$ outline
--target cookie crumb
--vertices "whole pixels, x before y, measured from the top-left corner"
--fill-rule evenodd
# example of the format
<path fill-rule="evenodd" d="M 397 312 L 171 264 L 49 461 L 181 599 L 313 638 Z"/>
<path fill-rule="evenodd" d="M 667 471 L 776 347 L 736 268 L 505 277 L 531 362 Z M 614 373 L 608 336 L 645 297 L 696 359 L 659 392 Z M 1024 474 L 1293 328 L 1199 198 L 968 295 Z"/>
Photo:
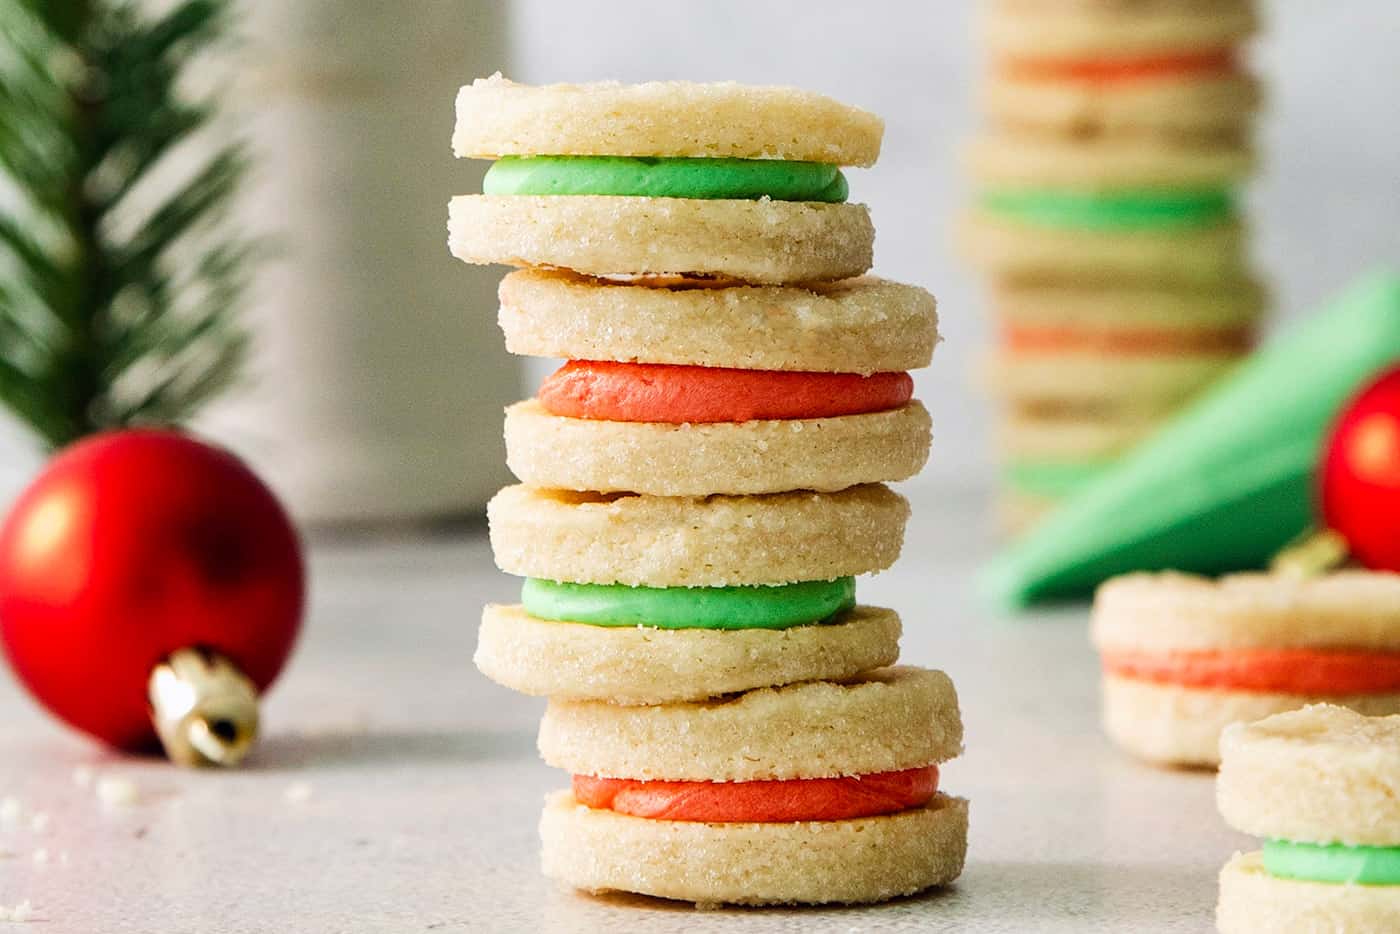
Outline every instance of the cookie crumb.
<path fill-rule="evenodd" d="M 0 921 L 23 923 L 30 921 L 34 918 L 32 903 L 26 899 L 19 902 L 12 909 L 0 904 Z"/>
<path fill-rule="evenodd" d="M 51 823 L 51 819 L 49 814 L 44 812 L 38 812 L 33 814 L 30 820 L 30 828 L 33 833 L 37 834 L 41 834 L 47 831 Z"/>
<path fill-rule="evenodd" d="M 96 783 L 96 794 L 103 804 L 109 807 L 128 807 L 136 804 L 139 799 L 139 790 L 137 785 L 129 779 L 111 776 L 105 776 L 98 779 Z"/>
<path fill-rule="evenodd" d="M 283 796 L 285 801 L 289 803 L 298 804 L 306 802 L 312 795 L 313 790 L 311 785 L 306 782 L 296 782 L 287 787 Z"/>
<path fill-rule="evenodd" d="M 0 800 L 0 824 L 11 825 L 17 822 L 22 813 L 22 806 L 17 798 L 13 796 L 7 796 Z"/>
<path fill-rule="evenodd" d="M 35 865 L 46 865 L 49 861 L 49 851 L 45 848 L 39 848 L 32 852 L 32 859 Z"/>

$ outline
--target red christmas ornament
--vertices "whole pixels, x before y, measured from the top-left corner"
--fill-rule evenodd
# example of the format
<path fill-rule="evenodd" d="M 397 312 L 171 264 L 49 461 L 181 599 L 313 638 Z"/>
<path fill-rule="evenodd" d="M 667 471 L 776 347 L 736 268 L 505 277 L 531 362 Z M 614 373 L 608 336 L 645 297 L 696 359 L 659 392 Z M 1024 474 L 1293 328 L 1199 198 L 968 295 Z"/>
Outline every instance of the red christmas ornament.
<path fill-rule="evenodd" d="M 297 534 L 272 493 L 233 455 L 173 431 L 131 430 L 94 436 L 62 451 L 18 499 L 0 531 L 0 641 L 19 679 L 45 707 L 72 726 L 124 750 L 151 750 L 159 736 L 177 762 L 230 764 L 242 757 L 257 730 L 256 696 L 276 679 L 295 644 L 304 604 L 304 568 Z"/>
<path fill-rule="evenodd" d="M 1395 367 L 1368 385 L 1341 413 L 1326 444 L 1320 474 L 1320 499 L 1324 524 L 1346 538 L 1351 555 L 1372 569 L 1400 571 L 1400 367 Z"/>

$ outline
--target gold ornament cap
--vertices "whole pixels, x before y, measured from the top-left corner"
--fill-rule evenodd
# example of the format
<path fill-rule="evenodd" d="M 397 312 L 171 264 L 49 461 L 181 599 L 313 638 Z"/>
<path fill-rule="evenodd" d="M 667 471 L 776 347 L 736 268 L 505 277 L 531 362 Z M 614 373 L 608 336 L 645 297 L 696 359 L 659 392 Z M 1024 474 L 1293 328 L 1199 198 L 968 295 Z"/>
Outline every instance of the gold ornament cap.
<path fill-rule="evenodd" d="M 169 758 L 177 764 L 188 766 L 234 766 L 245 757 L 256 739 L 259 725 L 258 692 L 251 680 L 224 655 L 201 648 L 191 648 L 175 651 L 153 669 L 147 685 L 153 723 Z"/>

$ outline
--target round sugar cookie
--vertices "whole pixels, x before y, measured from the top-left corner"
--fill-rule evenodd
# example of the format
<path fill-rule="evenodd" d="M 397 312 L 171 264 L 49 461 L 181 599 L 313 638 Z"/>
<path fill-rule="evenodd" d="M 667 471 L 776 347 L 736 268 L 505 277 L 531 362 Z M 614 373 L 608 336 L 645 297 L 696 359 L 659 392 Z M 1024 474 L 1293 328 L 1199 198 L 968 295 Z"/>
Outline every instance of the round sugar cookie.
<path fill-rule="evenodd" d="M 1048 516 L 1059 504 L 1059 500 L 1039 494 L 1032 494 L 1012 488 L 1005 488 L 998 493 L 995 506 L 995 520 L 997 530 L 1002 534 L 1013 538 L 1026 534 Z"/>
<path fill-rule="evenodd" d="M 645 288 L 604 282 L 559 271 L 530 269 L 513 272 L 501 281 L 499 322 L 511 353 L 555 358 L 702 366 L 757 370 L 857 373 L 908 371 L 929 365 L 938 336 L 935 298 L 921 288 L 870 277 L 799 287 L 702 287 L 693 283 L 680 287 Z"/>
<path fill-rule="evenodd" d="M 1001 350 L 992 355 L 988 378 L 994 392 L 1018 406 L 1059 406 L 1082 410 L 1143 413 L 1144 417 L 1171 410 L 1225 375 L 1242 357 L 1236 354 L 1166 353 L 1120 355 L 1104 352 L 1073 350 L 1029 353 Z"/>
<path fill-rule="evenodd" d="M 495 682 L 525 694 L 572 700 L 604 700 L 614 704 L 649 705 L 703 700 L 725 694 L 804 681 L 849 679 L 864 671 L 892 664 L 897 658 L 901 624 L 894 611 L 860 606 L 835 621 L 780 629 L 713 630 L 599 626 L 534 619 L 518 606 L 488 605 L 484 611 L 474 660 L 478 668 Z"/>
<path fill-rule="evenodd" d="M 863 485 L 832 493 L 797 492 L 752 496 L 668 497 L 583 493 L 515 486 L 502 489 L 487 506 L 491 541 L 498 566 L 507 573 L 556 581 L 665 587 L 777 584 L 851 576 L 884 570 L 897 559 L 910 509 L 905 499 L 882 485 Z"/>
<path fill-rule="evenodd" d="M 1118 59 L 1223 48 L 1244 41 L 1256 32 L 1258 23 L 1253 0 L 1071 0 L 998 0 L 987 9 L 982 25 L 983 41 L 993 55 L 1043 61 L 1088 58 Z"/>
<path fill-rule="evenodd" d="M 1234 283 L 1247 276 L 1241 224 L 1233 220 L 1205 227 L 1185 229 L 1096 230 L 1061 228 L 1028 224 L 978 208 L 965 217 L 958 235 L 963 254 L 991 275 L 1012 282 L 1106 284 L 1115 287 L 1145 284 L 1207 286 L 1224 282 Z"/>
<path fill-rule="evenodd" d="M 1094 600 L 1091 629 L 1093 643 L 1101 650 L 1164 652 L 1240 648 L 1309 648 L 1353 651 L 1400 652 L 1400 574 L 1370 571 L 1340 571 L 1313 577 L 1255 573 L 1236 574 L 1215 579 L 1173 572 L 1132 574 L 1114 578 L 1100 586 Z"/>
<path fill-rule="evenodd" d="M 1158 288 L 1129 285 L 1114 287 L 1087 287 L 1071 283 L 1053 284 L 994 283 L 989 307 L 998 320 L 1023 327 L 1108 328 L 1168 333 L 1249 328 L 1261 318 L 1267 299 L 1267 292 L 1257 280 L 1245 278 L 1237 282 L 1227 281 L 1199 287 Z"/>
<path fill-rule="evenodd" d="M 1154 139 L 1104 137 L 1083 139 L 992 132 L 970 143 L 967 158 L 973 177 L 986 188 L 995 190 L 1060 189 L 1089 192 L 1213 189 L 1224 188 L 1250 175 L 1255 160 L 1250 148 L 1237 142 L 1204 142 L 1166 146 Z"/>
<path fill-rule="evenodd" d="M 879 156 L 884 124 L 878 116 L 815 93 L 787 87 L 744 86 L 736 83 L 652 82 L 629 85 L 612 82 L 531 86 L 510 81 L 497 74 L 462 87 L 457 98 L 453 148 L 457 157 L 482 158 L 537 155 L 576 155 L 775 159 L 855 166 L 871 166 Z"/>
<path fill-rule="evenodd" d="M 1247 139 L 1262 96 L 1257 79 L 1242 73 L 1114 82 L 1025 79 L 994 73 L 988 79 L 983 90 L 983 108 L 994 126 L 1016 133 L 1036 132 L 1058 134 L 1077 139 L 1115 138 L 1153 140 L 1167 148 L 1210 140 L 1239 143 Z"/>
<path fill-rule="evenodd" d="M 850 776 L 917 768 L 950 760 L 961 752 L 962 725 L 952 680 L 940 671 L 901 666 L 869 671 L 843 684 L 821 681 L 752 690 L 744 694 L 710 701 L 646 707 L 625 707 L 602 701 L 550 701 L 540 727 L 538 747 L 546 763 L 574 774 L 639 780 L 742 781 Z"/>
<path fill-rule="evenodd" d="M 1254 722 L 1230 726 L 1221 737 L 1222 764 L 1217 784 L 1217 800 L 1222 816 L 1231 827 L 1256 836 L 1305 843 L 1387 847 L 1400 847 L 1400 714 L 1400 704 L 1393 700 L 1387 716 L 1366 716 L 1339 706 L 1311 706 Z"/>
<path fill-rule="evenodd" d="M 1133 412 L 1120 413 L 1118 418 L 1072 410 L 1042 410 L 1014 407 L 1003 416 L 997 430 L 998 447 L 1004 458 L 1013 462 L 1107 461 L 1122 455 L 1149 436 L 1162 422 L 1161 417 Z"/>
<path fill-rule="evenodd" d="M 505 432 L 508 466 L 521 481 L 533 486 L 582 491 L 630 492 L 663 496 L 703 496 L 713 494 L 762 494 L 796 490 L 836 491 L 860 484 L 906 480 L 918 473 L 926 462 L 931 442 L 931 420 L 925 408 L 916 400 L 889 411 L 827 418 L 749 421 L 736 423 L 689 424 L 601 421 L 552 415 L 535 399 L 506 409 Z"/>
<path fill-rule="evenodd" d="M 1340 704 L 1370 714 L 1400 713 L 1400 694 L 1321 696 L 1199 688 L 1105 675 L 1102 684 L 1102 715 L 1105 732 L 1119 746 L 1140 759 L 1157 764 L 1193 767 L 1214 767 L 1220 763 L 1220 740 L 1223 729 L 1234 723 L 1249 722 L 1316 703 Z"/>
<path fill-rule="evenodd" d="M 449 246 L 453 254 L 467 263 L 557 267 L 588 275 L 694 275 L 723 277 L 761 285 L 774 285 L 843 279 L 864 274 L 872 264 L 874 231 L 867 208 L 862 204 L 573 195 L 565 196 L 468 195 L 451 199 L 449 210 Z"/>
<path fill-rule="evenodd" d="M 851 903 L 878 902 L 950 883 L 961 874 L 965 858 L 968 824 L 967 801 L 940 794 L 922 807 L 878 817 L 832 821 L 718 824 L 637 818 L 582 805 L 565 790 L 548 797 L 540 825 L 544 874 L 590 893 L 627 892 L 692 902 L 700 906 Z"/>
<path fill-rule="evenodd" d="M 1400 929 L 1400 886 L 1331 884 L 1274 877 L 1265 870 L 1260 851 L 1236 855 L 1226 864 L 1219 877 L 1220 889 L 1216 912 L 1217 930 L 1222 934 L 1260 934 L 1264 932 L 1293 932 L 1297 934 L 1344 932 L 1348 934 L 1391 934 Z"/>

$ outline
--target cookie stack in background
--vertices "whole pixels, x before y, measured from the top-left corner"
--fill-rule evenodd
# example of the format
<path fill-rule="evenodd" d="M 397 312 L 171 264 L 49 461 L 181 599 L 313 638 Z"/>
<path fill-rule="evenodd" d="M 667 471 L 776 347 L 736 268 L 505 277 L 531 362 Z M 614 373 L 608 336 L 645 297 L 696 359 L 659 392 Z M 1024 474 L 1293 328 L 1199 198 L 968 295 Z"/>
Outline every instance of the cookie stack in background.
<path fill-rule="evenodd" d="M 940 672 L 888 666 L 897 659 L 900 621 L 894 612 L 855 603 L 855 576 L 886 569 L 899 554 L 909 506 L 883 483 L 912 477 L 927 458 L 931 426 L 906 370 L 927 365 L 937 339 L 934 301 L 923 289 L 862 277 L 872 263 L 873 233 L 866 207 L 849 203 L 841 166 L 873 164 L 884 128 L 876 116 L 800 90 L 680 83 L 520 86 L 493 76 L 461 90 L 453 146 L 460 157 L 496 159 L 479 194 L 452 200 L 449 225 L 451 251 L 464 261 L 525 266 L 502 281 L 500 320 L 510 351 L 570 361 L 505 418 L 509 465 L 524 484 L 502 490 L 489 507 L 492 544 L 499 567 L 525 578 L 520 605 L 485 608 L 475 663 L 504 686 L 551 698 L 539 735 L 543 758 L 572 774 L 572 789 L 549 797 L 541 824 L 545 873 L 584 890 L 632 892 L 710 904 L 873 902 L 949 882 L 960 873 L 966 846 L 967 802 L 938 792 L 938 765 L 960 753 L 962 730 L 953 684 Z"/>
<path fill-rule="evenodd" d="M 1249 351 L 1266 296 L 1250 270 L 1236 190 L 1252 170 L 1251 133 L 1259 97 L 1257 82 L 1241 66 L 1238 46 L 1257 29 L 1251 0 L 1204 3 L 1178 0 L 988 0 L 983 31 L 991 65 L 983 97 L 989 125 L 968 152 L 978 198 L 959 232 L 963 251 L 988 277 L 998 338 L 988 380 L 1001 405 L 1002 519 L 1011 531 L 1023 530 L 1145 436 Z"/>

